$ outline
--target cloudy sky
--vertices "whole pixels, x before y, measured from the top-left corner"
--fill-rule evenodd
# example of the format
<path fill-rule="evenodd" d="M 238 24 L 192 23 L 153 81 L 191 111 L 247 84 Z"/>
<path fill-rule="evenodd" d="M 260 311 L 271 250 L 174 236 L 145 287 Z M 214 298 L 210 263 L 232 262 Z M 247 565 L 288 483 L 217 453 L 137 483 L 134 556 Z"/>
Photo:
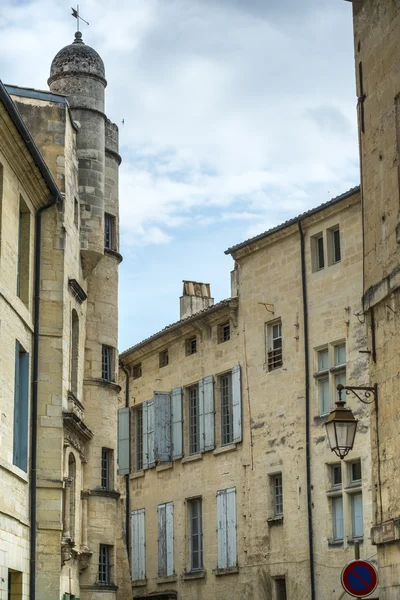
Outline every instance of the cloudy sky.
<path fill-rule="evenodd" d="M 224 255 L 224 249 L 342 193 L 359 182 L 351 10 L 351 3 L 340 0 L 117 0 L 80 0 L 81 15 L 91 23 L 82 27 L 85 42 L 98 50 L 106 65 L 108 116 L 120 126 L 120 149 L 123 159 L 120 184 L 122 265 L 120 271 L 120 347 L 121 351 L 178 319 L 183 278 L 210 283 L 215 302 L 229 296 L 229 274 L 233 261 Z M 70 15 L 71 0 L 0 0 L 0 78 L 6 83 L 46 89 L 51 59 L 61 47 L 73 41 L 76 22 Z"/>

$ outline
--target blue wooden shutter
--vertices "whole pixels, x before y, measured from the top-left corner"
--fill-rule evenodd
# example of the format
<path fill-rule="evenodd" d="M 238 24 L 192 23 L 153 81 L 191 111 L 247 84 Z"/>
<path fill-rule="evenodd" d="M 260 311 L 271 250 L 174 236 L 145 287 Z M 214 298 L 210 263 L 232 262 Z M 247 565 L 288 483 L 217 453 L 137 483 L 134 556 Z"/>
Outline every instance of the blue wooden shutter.
<path fill-rule="evenodd" d="M 217 492 L 217 523 L 218 545 L 218 568 L 222 569 L 224 568 L 236 566 L 237 562 L 236 537 L 236 488 L 232 488 L 225 490 L 221 490 Z"/>
<path fill-rule="evenodd" d="M 172 576 L 174 573 L 174 515 L 174 507 L 172 502 L 166 503 L 166 549 L 167 553 L 166 560 L 167 576 Z"/>
<path fill-rule="evenodd" d="M 154 392 L 154 403 L 155 433 L 155 452 L 154 456 L 156 464 L 157 462 L 165 463 L 171 461 L 171 398 L 169 392 Z"/>
<path fill-rule="evenodd" d="M 203 379 L 203 395 L 204 417 L 204 451 L 213 450 L 214 448 L 214 389 L 213 376 L 208 376 Z"/>
<path fill-rule="evenodd" d="M 16 340 L 15 349 L 15 378 L 14 401 L 14 429 L 13 452 L 13 463 L 26 472 L 28 468 L 28 418 L 29 396 L 29 354 L 22 349 L 18 340 Z"/>
<path fill-rule="evenodd" d="M 199 438 L 199 452 L 204 452 L 205 446 L 204 420 L 204 379 L 200 379 L 198 386 L 198 416 Z"/>
<path fill-rule="evenodd" d="M 171 395 L 172 426 L 172 459 L 175 460 L 181 458 L 183 454 L 182 431 L 182 388 L 180 387 L 172 390 Z"/>
<path fill-rule="evenodd" d="M 131 538 L 132 550 L 131 554 L 132 558 L 132 580 L 137 581 L 144 580 L 146 576 L 145 561 L 145 509 L 140 509 L 132 512 L 131 517 L 132 534 Z"/>
<path fill-rule="evenodd" d="M 149 466 L 148 445 L 148 401 L 144 401 L 142 407 L 142 430 L 143 428 L 142 437 L 142 446 L 143 466 L 143 470 L 147 470 Z"/>
<path fill-rule="evenodd" d="M 241 386 L 240 365 L 236 365 L 232 370 L 232 401 L 233 423 L 233 442 L 236 443 L 242 441 L 242 419 L 241 412 L 242 414 L 241 397 Z"/>
<path fill-rule="evenodd" d="M 166 504 L 162 504 L 158 506 L 158 577 L 167 577 L 167 556 L 166 523 Z"/>
<path fill-rule="evenodd" d="M 150 468 L 155 466 L 155 429 L 154 406 L 154 401 L 152 400 L 147 402 L 147 445 L 148 467 Z"/>
<path fill-rule="evenodd" d="M 118 409 L 118 475 L 127 475 L 130 471 L 130 452 L 129 433 L 130 429 L 129 425 L 130 417 L 130 409 L 127 407 Z"/>

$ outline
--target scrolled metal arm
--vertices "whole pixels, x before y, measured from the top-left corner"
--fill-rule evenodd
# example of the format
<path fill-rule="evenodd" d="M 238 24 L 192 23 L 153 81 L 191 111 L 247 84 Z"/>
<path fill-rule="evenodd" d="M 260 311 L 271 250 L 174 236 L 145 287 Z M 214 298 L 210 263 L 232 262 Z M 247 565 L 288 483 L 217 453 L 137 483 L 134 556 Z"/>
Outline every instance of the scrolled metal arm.
<path fill-rule="evenodd" d="M 345 390 L 347 396 L 348 395 L 352 394 L 358 398 L 362 403 L 367 405 L 371 404 L 377 400 L 377 385 L 372 386 L 344 386 L 340 383 L 337 387 L 339 394 L 339 400 L 341 400 L 341 396 L 342 390 Z M 362 393 L 362 395 L 359 394 Z"/>

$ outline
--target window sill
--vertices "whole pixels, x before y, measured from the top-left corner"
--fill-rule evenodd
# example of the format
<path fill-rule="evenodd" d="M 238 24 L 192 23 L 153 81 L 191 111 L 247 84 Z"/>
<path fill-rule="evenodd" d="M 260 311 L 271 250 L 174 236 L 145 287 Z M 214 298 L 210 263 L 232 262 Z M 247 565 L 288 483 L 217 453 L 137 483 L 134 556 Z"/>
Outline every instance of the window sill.
<path fill-rule="evenodd" d="M 117 490 L 113 490 L 93 489 L 95 490 L 90 490 L 90 495 L 93 496 L 109 497 L 110 498 L 118 499 L 120 498 L 120 494 Z"/>
<path fill-rule="evenodd" d="M 284 520 L 284 515 L 280 515 L 272 517 L 271 517 L 267 519 L 267 521 L 268 525 L 273 526 L 278 525 L 282 525 Z"/>
<path fill-rule="evenodd" d="M 237 444 L 235 443 L 230 443 L 232 444 L 227 444 L 223 446 L 222 446 L 217 449 L 213 451 L 213 455 L 217 455 L 233 451 L 235 451 L 237 447 Z"/>
<path fill-rule="evenodd" d="M 171 462 L 162 464 L 156 466 L 156 472 L 159 472 L 171 469 L 173 468 L 173 464 L 174 463 Z"/>
<path fill-rule="evenodd" d="M 130 479 L 135 479 L 139 478 L 144 477 L 145 473 L 145 471 L 143 470 L 141 471 L 137 471 L 130 475 Z"/>
<path fill-rule="evenodd" d="M 186 581 L 194 580 L 199 579 L 204 579 L 206 576 L 206 570 L 200 570 L 198 571 L 194 571 L 186 572 L 183 576 L 183 580 Z"/>
<path fill-rule="evenodd" d="M 350 545 L 354 545 L 355 542 L 362 544 L 364 540 L 364 537 L 362 536 L 353 538 L 348 537 L 347 540 L 347 544 Z"/>
<path fill-rule="evenodd" d="M 177 576 L 175 573 L 174 575 L 163 577 L 158 577 L 156 581 L 157 585 L 160 585 L 168 583 L 172 583 L 177 581 Z"/>
<path fill-rule="evenodd" d="M 233 566 L 235 567 L 218 568 L 213 571 L 216 576 L 223 576 L 227 575 L 238 574 L 239 572 L 239 567 L 237 566 Z"/>
<path fill-rule="evenodd" d="M 113 249 L 104 247 L 104 253 L 108 255 L 112 256 L 117 259 L 119 265 L 122 262 L 123 258 L 121 254 L 117 251 Z"/>
<path fill-rule="evenodd" d="M 196 461 L 203 460 L 203 455 L 204 454 L 201 453 L 197 454 L 191 455 L 182 459 L 181 463 L 183 464 Z"/>
<path fill-rule="evenodd" d="M 147 585 L 147 579 L 142 579 L 144 580 L 136 580 L 131 582 L 131 584 L 133 588 L 139 587 L 143 587 Z"/>
<path fill-rule="evenodd" d="M 342 487 L 338 487 L 336 488 L 332 488 L 326 491 L 328 497 L 334 497 L 341 496 L 342 494 Z"/>
<path fill-rule="evenodd" d="M 114 592 L 118 591 L 118 586 L 117 586 L 113 584 L 102 584 L 96 583 L 98 584 L 81 584 L 80 587 L 81 590 L 92 590 L 108 592 Z"/>
<path fill-rule="evenodd" d="M 328 547 L 332 548 L 336 548 L 339 547 L 339 548 L 343 547 L 344 543 L 343 540 L 334 540 L 328 539 Z"/>
<path fill-rule="evenodd" d="M 345 487 L 344 490 L 348 493 L 358 492 L 362 491 L 362 481 L 359 481 L 352 483 Z"/>

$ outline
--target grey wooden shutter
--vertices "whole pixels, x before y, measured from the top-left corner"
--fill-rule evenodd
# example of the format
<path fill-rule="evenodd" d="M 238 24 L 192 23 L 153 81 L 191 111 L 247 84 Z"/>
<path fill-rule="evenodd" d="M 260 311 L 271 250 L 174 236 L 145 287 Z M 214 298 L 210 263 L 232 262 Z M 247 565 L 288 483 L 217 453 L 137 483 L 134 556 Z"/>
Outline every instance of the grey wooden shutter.
<path fill-rule="evenodd" d="M 172 426 L 172 459 L 175 460 L 181 458 L 183 454 L 182 431 L 182 388 L 180 387 L 172 390 L 171 395 Z"/>
<path fill-rule="evenodd" d="M 118 413 L 118 475 L 125 475 L 129 474 L 130 468 L 130 453 L 129 434 L 130 408 L 119 408 Z"/>
<path fill-rule="evenodd" d="M 199 438 L 199 452 L 204 452 L 205 446 L 204 423 L 204 379 L 200 379 L 198 386 L 198 416 Z"/>
<path fill-rule="evenodd" d="M 174 574 L 174 550 L 173 546 L 174 542 L 173 533 L 173 503 L 171 502 L 158 506 L 158 573 L 160 577 L 166 577 Z"/>
<path fill-rule="evenodd" d="M 214 448 L 214 387 L 213 376 L 208 376 L 203 379 L 203 395 L 204 417 L 204 451 L 213 450 Z"/>
<path fill-rule="evenodd" d="M 131 538 L 132 550 L 131 554 L 132 558 L 132 580 L 137 581 L 144 580 L 146 576 L 145 563 L 145 509 L 140 509 L 132 512 L 131 517 L 132 534 Z"/>
<path fill-rule="evenodd" d="M 171 398 L 169 392 L 154 392 L 154 404 L 155 434 L 154 438 L 155 450 L 154 458 L 156 463 L 160 462 L 165 463 L 171 461 Z"/>
<path fill-rule="evenodd" d="M 147 470 L 149 466 L 148 447 L 148 401 L 144 401 L 142 407 L 142 446 L 143 466 L 143 470 Z"/>
<path fill-rule="evenodd" d="M 152 400 L 147 402 L 147 445 L 148 467 L 150 468 L 155 466 L 155 430 L 154 407 L 154 401 Z"/>
<path fill-rule="evenodd" d="M 28 418 L 29 396 L 29 354 L 23 351 L 18 340 L 16 340 L 15 349 L 15 377 L 14 400 L 14 427 L 13 450 L 13 463 L 27 473 L 28 464 Z"/>
<path fill-rule="evenodd" d="M 241 397 L 241 386 L 240 365 L 236 365 L 232 370 L 232 401 L 233 423 L 233 442 L 236 443 L 242 441 L 242 419 L 241 412 L 242 414 Z"/>
<path fill-rule="evenodd" d="M 224 568 L 236 566 L 237 562 L 236 539 L 236 488 L 232 488 L 225 490 L 221 490 L 217 492 L 217 523 L 218 545 L 218 568 L 222 569 Z"/>

